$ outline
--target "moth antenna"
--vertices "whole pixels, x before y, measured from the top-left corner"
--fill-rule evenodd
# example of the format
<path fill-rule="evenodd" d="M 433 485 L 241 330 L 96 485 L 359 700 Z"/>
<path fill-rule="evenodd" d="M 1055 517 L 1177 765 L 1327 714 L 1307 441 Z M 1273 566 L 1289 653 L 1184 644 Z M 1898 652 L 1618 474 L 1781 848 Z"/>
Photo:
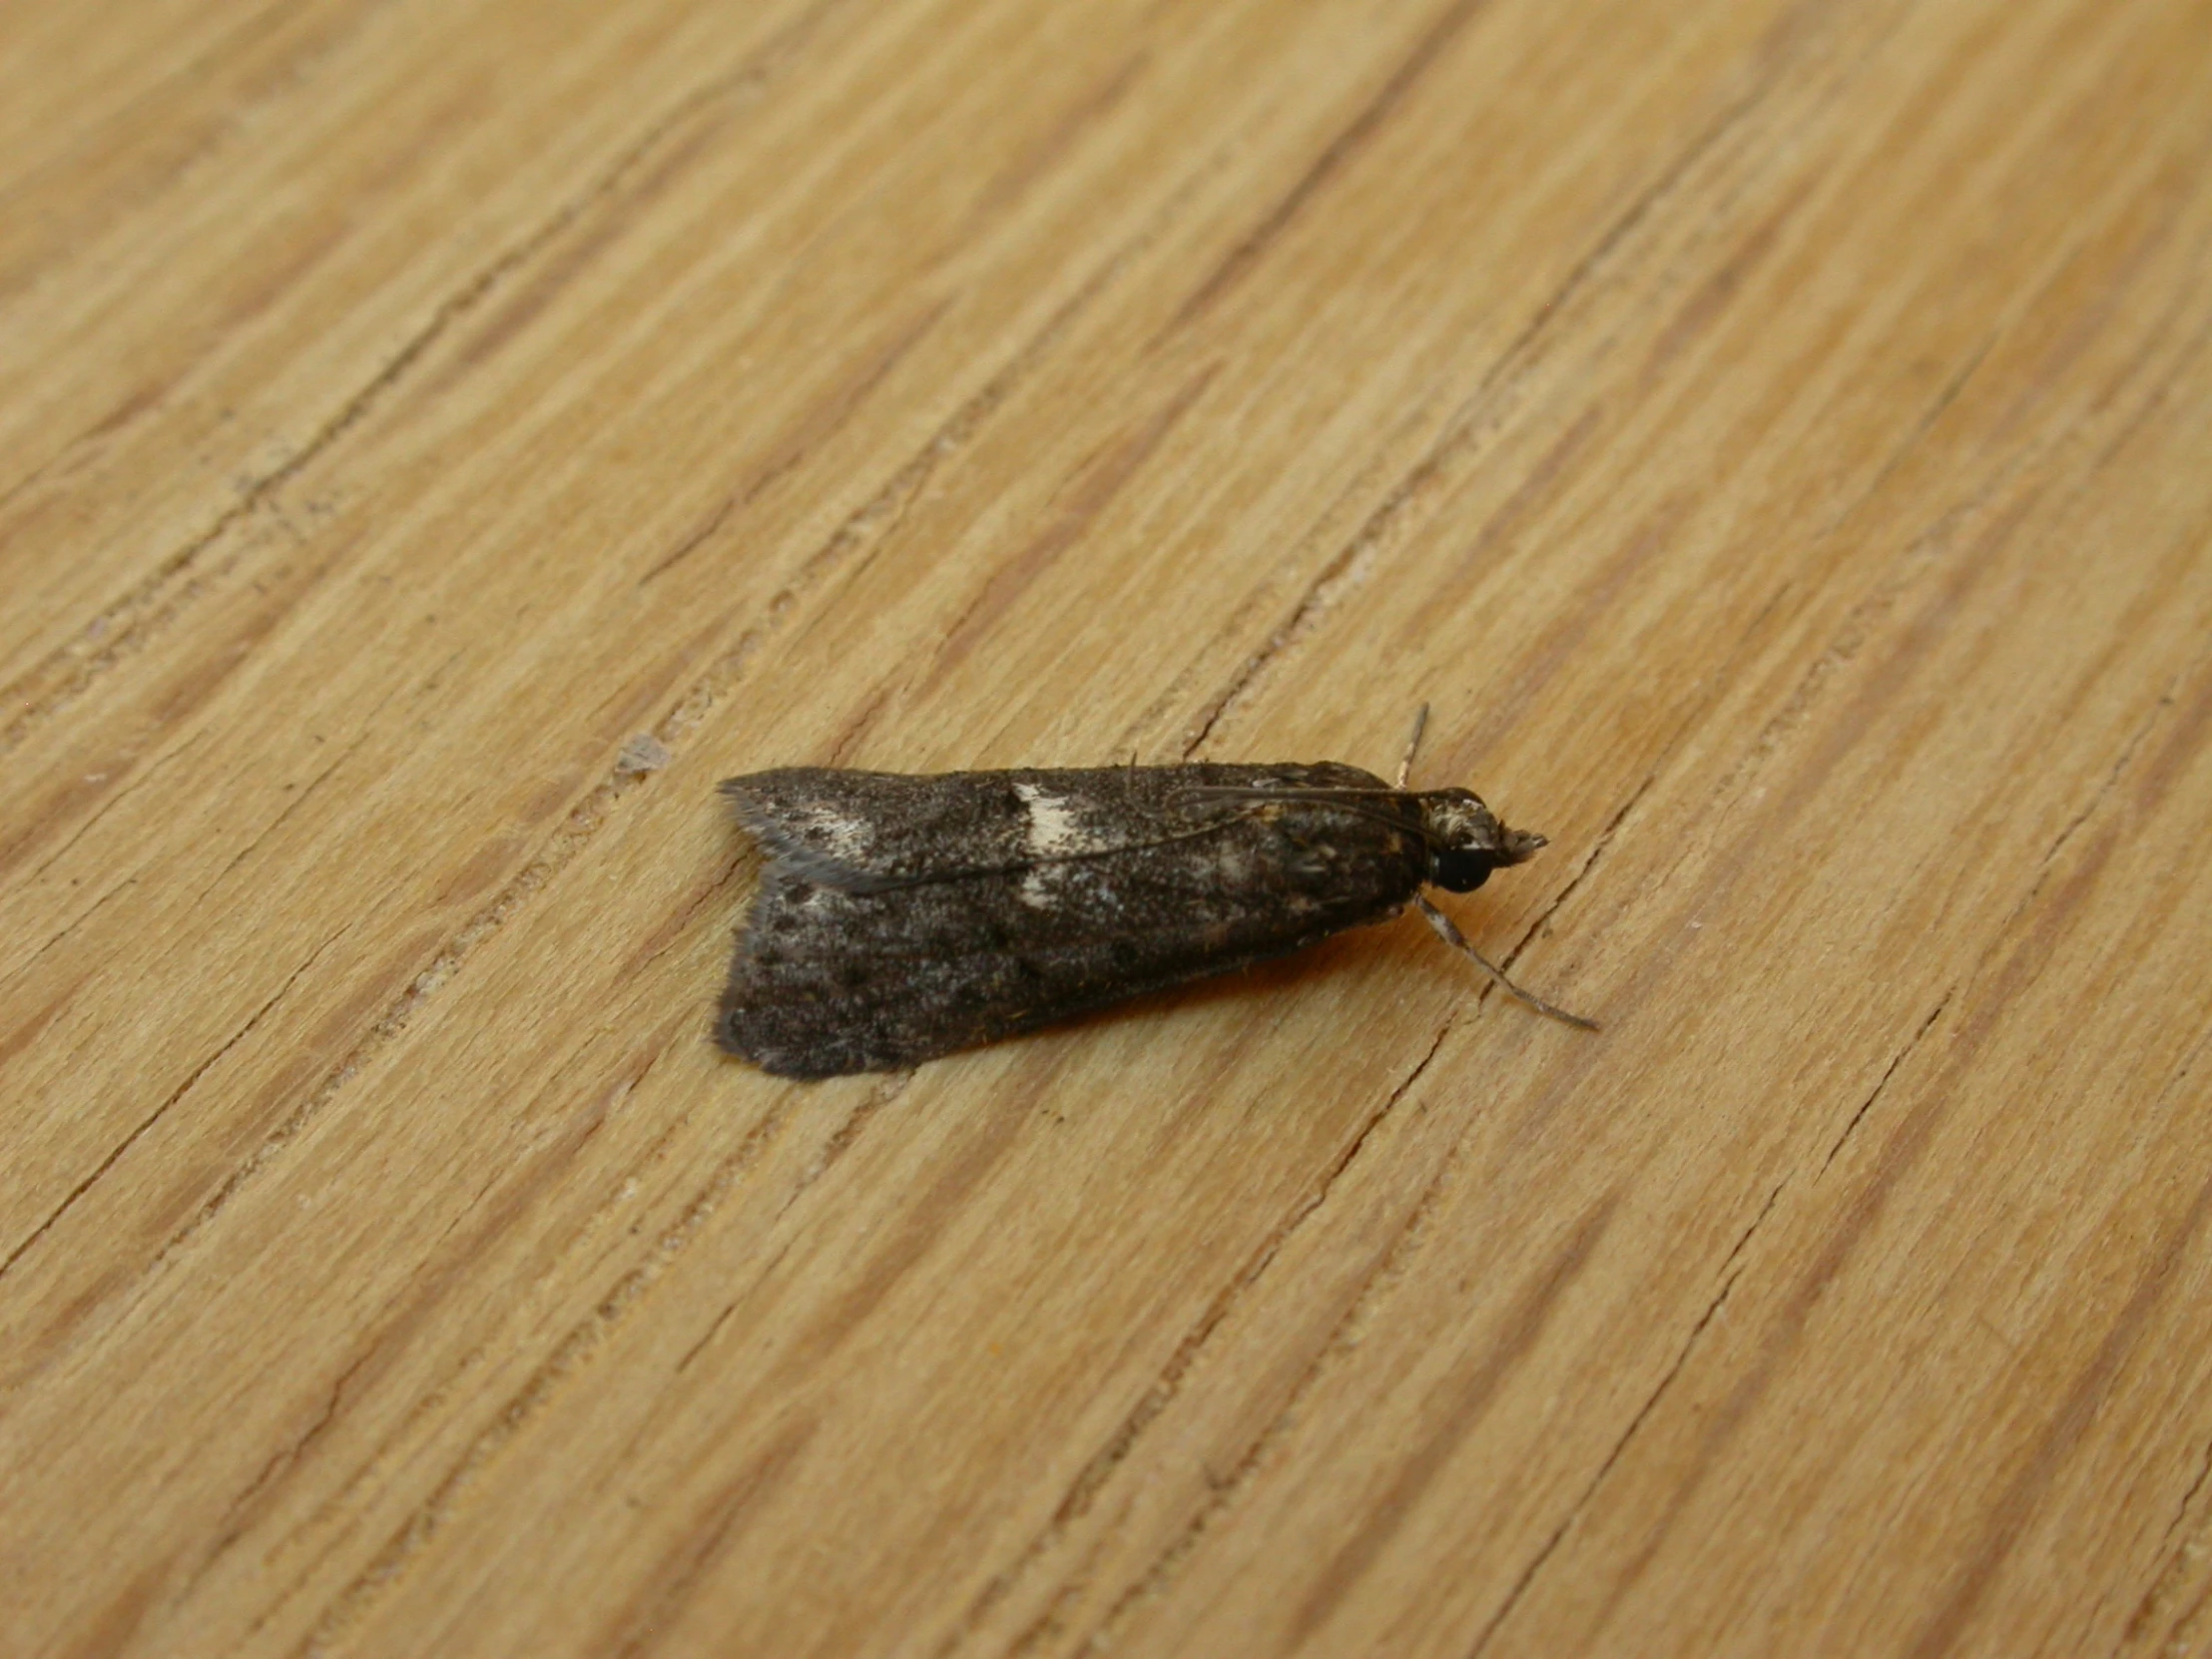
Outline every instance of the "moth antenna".
<path fill-rule="evenodd" d="M 1517 986 L 1502 970 L 1483 956 L 1464 936 L 1451 919 L 1420 894 L 1416 894 L 1413 900 L 1431 927 L 1444 942 L 1460 951 L 1476 963 L 1507 993 L 1536 1012 L 1577 1028 L 1593 1032 L 1599 1029 L 1596 1022 L 1558 1007 Z"/>
<path fill-rule="evenodd" d="M 1429 713 L 1429 705 L 1424 701 L 1417 709 L 1403 756 L 1397 770 L 1395 782 L 1397 790 L 1402 791 L 1406 789 L 1410 771 L 1426 725 Z"/>

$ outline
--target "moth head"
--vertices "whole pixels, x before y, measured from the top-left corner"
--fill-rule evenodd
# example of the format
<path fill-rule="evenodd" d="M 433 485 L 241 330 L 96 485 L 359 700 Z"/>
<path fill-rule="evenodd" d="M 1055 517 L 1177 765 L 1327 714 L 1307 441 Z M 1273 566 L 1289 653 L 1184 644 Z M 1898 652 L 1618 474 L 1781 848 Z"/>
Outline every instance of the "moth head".
<path fill-rule="evenodd" d="M 1493 868 L 1522 862 L 1547 842 L 1540 833 L 1507 829 L 1478 797 L 1462 788 L 1422 793 L 1416 797 L 1427 850 L 1427 882 L 1453 892 L 1469 891 L 1481 885 Z"/>

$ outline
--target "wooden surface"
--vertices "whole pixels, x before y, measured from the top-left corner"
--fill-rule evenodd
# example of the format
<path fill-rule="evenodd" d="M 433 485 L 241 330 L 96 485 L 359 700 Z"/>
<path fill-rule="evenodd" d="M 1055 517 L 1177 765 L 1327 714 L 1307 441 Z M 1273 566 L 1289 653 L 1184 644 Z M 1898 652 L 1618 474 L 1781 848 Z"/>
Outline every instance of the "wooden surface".
<path fill-rule="evenodd" d="M 9 1655 L 2098 1654 L 2212 1649 L 2212 8 L 2192 0 L 773 0 L 764 4 L 151 0 L 114 15 L 43 0 L 0 13 L 0 677 L 8 788 L 0 802 L 0 1592 Z M 1594 1039 L 1526 1016 L 1406 919 L 1265 970 L 897 1077 L 786 1086 L 714 1052 L 707 1024 L 755 866 L 712 785 L 751 768 L 1336 758 L 1386 769 L 1417 702 L 1435 705 L 1422 781 L 1469 783 L 1551 848 L 1449 910 L 1532 986 L 1604 1020 Z M 617 762 L 648 731 L 673 757 L 650 774 Z"/>

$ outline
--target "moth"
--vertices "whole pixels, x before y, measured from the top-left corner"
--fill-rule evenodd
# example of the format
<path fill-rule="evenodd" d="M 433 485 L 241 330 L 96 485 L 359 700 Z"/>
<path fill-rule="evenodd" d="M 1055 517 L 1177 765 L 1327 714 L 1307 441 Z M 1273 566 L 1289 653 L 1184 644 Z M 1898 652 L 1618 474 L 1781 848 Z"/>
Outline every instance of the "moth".
<path fill-rule="evenodd" d="M 1348 764 L 1195 765 L 903 775 L 811 767 L 767 771 L 725 781 L 720 790 L 768 858 L 740 939 L 716 1030 L 722 1046 L 770 1072 L 799 1079 L 904 1068 L 1142 994 L 1298 951 L 1347 928 L 1391 918 L 1413 904 L 1443 940 L 1475 961 L 1509 994 L 1544 1015 L 1591 1030 L 1593 1023 L 1517 988 L 1420 891 L 1425 884 L 1465 893 L 1546 844 L 1542 834 L 1508 828 L 1467 789 L 1414 792 L 1404 787 L 1427 713 L 1422 709 L 1394 786 Z"/>

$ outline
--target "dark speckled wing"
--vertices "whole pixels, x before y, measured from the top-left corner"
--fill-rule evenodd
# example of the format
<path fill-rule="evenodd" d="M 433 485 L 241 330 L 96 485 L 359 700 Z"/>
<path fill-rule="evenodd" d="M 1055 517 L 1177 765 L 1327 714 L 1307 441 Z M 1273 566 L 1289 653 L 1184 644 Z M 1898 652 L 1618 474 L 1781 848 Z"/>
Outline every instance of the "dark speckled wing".
<path fill-rule="evenodd" d="M 782 769 L 731 779 L 720 786 L 742 824 L 780 863 L 845 891 L 868 891 L 1148 848 L 1246 814 L 1204 791 L 1285 788 L 1386 789 L 1380 779 L 1352 767 L 1326 764 L 1311 766 L 1197 766 L 988 772 L 919 776 L 830 769 Z"/>
<path fill-rule="evenodd" d="M 1308 799 L 1272 804 L 1246 791 L 1386 788 L 1364 771 L 1330 767 L 1176 767 L 961 774 L 927 777 L 797 769 L 732 780 L 723 789 L 771 857 L 736 955 L 719 1031 L 725 1046 L 773 1072 L 804 1078 L 902 1067 L 1146 992 L 1296 950 L 1348 927 L 1393 915 L 1417 890 L 1424 865 L 1413 820 L 1369 797 L 1362 813 Z"/>

